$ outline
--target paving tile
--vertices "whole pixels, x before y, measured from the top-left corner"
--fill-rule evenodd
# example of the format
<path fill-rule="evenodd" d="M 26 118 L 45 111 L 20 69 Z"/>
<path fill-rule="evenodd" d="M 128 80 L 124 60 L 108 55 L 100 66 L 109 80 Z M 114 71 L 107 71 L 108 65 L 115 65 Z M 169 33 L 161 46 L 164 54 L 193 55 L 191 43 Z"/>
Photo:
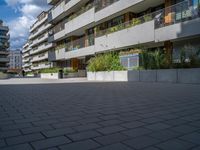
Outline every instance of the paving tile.
<path fill-rule="evenodd" d="M 31 143 L 35 149 L 39 150 L 42 149 L 49 148 L 65 144 L 72 142 L 66 137 L 62 136 L 59 137 L 49 138 L 47 139 L 34 142 L 31 142 Z"/>
<path fill-rule="evenodd" d="M 197 132 L 189 134 L 188 134 L 178 138 L 180 138 L 180 139 L 193 143 L 200 145 L 200 133 L 195 133 Z"/>
<path fill-rule="evenodd" d="M 152 130 L 161 130 L 166 129 L 172 126 L 162 123 L 156 123 L 149 125 L 148 125 L 144 127 Z"/>
<path fill-rule="evenodd" d="M 194 147 L 194 144 L 187 142 L 182 141 L 177 139 L 172 139 L 174 140 L 170 140 L 157 145 L 157 147 L 162 149 L 163 150 L 188 150 L 193 147 Z"/>
<path fill-rule="evenodd" d="M 100 145 L 92 140 L 88 140 L 84 141 L 76 142 L 73 143 L 64 145 L 59 147 L 61 150 L 90 150 L 100 147 Z"/>
<path fill-rule="evenodd" d="M 0 148 L 6 146 L 6 144 L 4 140 L 0 140 Z"/>
<path fill-rule="evenodd" d="M 34 127 L 21 129 L 22 133 L 24 134 L 28 134 L 33 133 L 40 132 L 48 130 L 52 130 L 54 128 L 48 125 L 43 125 L 45 126 Z"/>
<path fill-rule="evenodd" d="M 64 135 L 69 134 L 74 132 L 75 131 L 71 128 L 60 128 L 62 129 L 57 129 L 46 131 L 41 132 L 47 137 L 52 137 Z"/>
<path fill-rule="evenodd" d="M 105 146 L 101 148 L 97 149 L 98 150 L 132 150 L 132 149 L 123 144 L 119 143 L 111 145 L 108 146 Z"/>
<path fill-rule="evenodd" d="M 126 129 L 120 126 L 108 126 L 110 127 L 106 127 L 98 129 L 97 130 L 97 131 L 103 134 L 107 134 L 116 133 L 124 130 Z"/>
<path fill-rule="evenodd" d="M 3 148 L 0 149 L 2 150 L 33 150 L 31 146 L 28 144 L 19 144 L 21 145 L 10 146 Z"/>
<path fill-rule="evenodd" d="M 120 124 L 120 126 L 130 129 L 135 128 L 142 126 L 146 125 L 145 124 L 145 123 L 138 121 L 134 121 L 132 122 L 131 122 Z"/>
<path fill-rule="evenodd" d="M 109 145 L 115 143 L 121 142 L 128 139 L 129 137 L 124 135 L 120 133 L 114 133 L 116 134 L 112 134 L 99 137 L 95 138 L 94 139 L 94 140 L 103 145 Z"/>
<path fill-rule="evenodd" d="M 198 128 L 192 126 L 186 125 L 181 125 L 179 126 L 174 127 L 170 130 L 176 131 L 174 132 L 179 132 L 185 134 L 190 133 L 194 131 L 198 130 Z"/>
<path fill-rule="evenodd" d="M 138 149 L 146 148 L 146 147 L 154 145 L 158 143 L 160 143 L 160 141 L 156 139 L 149 137 L 145 136 L 141 136 L 141 137 L 134 138 L 123 142 L 125 144 L 133 148 Z"/>
<path fill-rule="evenodd" d="M 8 138 L 7 137 L 6 141 L 8 144 L 9 145 L 22 144 L 23 143 L 30 142 L 38 140 L 44 139 L 44 136 L 39 133 L 34 133 L 36 134 L 31 134 L 27 135 L 14 137 Z"/>
<path fill-rule="evenodd" d="M 0 138 L 4 138 L 16 136 L 21 135 L 20 131 L 18 130 L 12 130 L 8 131 L 0 131 Z"/>
<path fill-rule="evenodd" d="M 74 141 L 84 140 L 97 137 L 100 136 L 101 136 L 101 134 L 95 131 L 83 131 L 85 132 L 81 132 L 73 134 L 67 135 L 67 137 L 68 137 Z"/>
<path fill-rule="evenodd" d="M 152 133 L 152 130 L 141 127 L 133 129 L 130 130 L 124 131 L 122 133 L 128 136 L 133 137 L 142 136 L 143 135 Z"/>
<path fill-rule="evenodd" d="M 99 124 L 103 126 L 106 126 L 117 125 L 123 122 L 120 120 L 115 119 L 113 120 L 102 121 L 97 124 Z"/>
<path fill-rule="evenodd" d="M 87 124 L 73 127 L 73 129 L 76 129 L 74 130 L 81 132 L 79 131 L 84 131 L 94 129 L 101 128 L 101 126 L 97 124 L 93 123 L 89 124 Z"/>
<path fill-rule="evenodd" d="M 159 140 L 165 141 L 173 138 L 178 137 L 182 134 L 181 133 L 175 132 L 168 129 L 166 130 L 165 130 L 154 132 L 148 135 L 151 137 L 155 138 Z"/>

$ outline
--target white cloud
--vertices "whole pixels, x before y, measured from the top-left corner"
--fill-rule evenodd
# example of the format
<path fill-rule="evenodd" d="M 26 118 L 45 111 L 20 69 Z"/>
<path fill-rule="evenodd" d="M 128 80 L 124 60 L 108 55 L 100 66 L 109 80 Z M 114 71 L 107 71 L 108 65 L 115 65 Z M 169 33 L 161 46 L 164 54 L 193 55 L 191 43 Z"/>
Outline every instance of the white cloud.
<path fill-rule="evenodd" d="M 47 10 L 48 8 L 46 0 L 4 0 L 6 1 L 8 6 L 12 7 L 16 12 L 21 14 L 21 16 L 9 22 L 8 23 L 10 29 L 11 41 L 11 49 L 15 49 L 22 48 L 23 45 L 26 41 L 28 37 L 29 33 L 29 29 L 30 27 L 36 20 L 37 15 L 39 15 L 43 10 Z"/>

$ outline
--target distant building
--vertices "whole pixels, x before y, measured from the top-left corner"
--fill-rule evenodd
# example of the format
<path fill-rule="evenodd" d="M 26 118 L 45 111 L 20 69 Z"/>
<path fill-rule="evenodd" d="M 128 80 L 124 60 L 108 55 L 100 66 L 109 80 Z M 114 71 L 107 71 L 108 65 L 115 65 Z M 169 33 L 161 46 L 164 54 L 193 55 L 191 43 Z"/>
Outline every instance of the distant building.
<path fill-rule="evenodd" d="M 9 52 L 8 54 L 9 42 L 9 37 L 10 37 L 8 33 L 9 32 L 9 28 L 6 26 L 5 27 L 2 20 L 0 20 L 0 72 L 6 72 L 8 68 L 9 58 L 8 60 L 8 56 Z"/>
<path fill-rule="evenodd" d="M 22 52 L 19 50 L 13 50 L 9 52 L 9 72 L 19 72 L 17 73 L 21 72 L 22 68 Z"/>

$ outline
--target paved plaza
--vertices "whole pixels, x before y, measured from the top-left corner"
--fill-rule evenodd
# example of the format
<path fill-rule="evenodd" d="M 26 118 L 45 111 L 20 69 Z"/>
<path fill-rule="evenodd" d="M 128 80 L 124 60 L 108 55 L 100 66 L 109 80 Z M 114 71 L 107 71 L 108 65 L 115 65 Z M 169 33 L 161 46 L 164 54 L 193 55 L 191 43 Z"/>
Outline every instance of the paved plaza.
<path fill-rule="evenodd" d="M 112 83 L 95 83 L 83 81 L 67 83 L 62 83 L 61 80 L 57 81 L 51 81 L 55 84 L 51 84 L 45 80 L 29 79 L 35 81 L 35 85 L 27 79 L 21 79 L 22 84 L 18 84 L 20 79 L 13 79 L 8 81 L 0 81 L 0 115 L 0 150 L 44 150 L 42 149 L 54 150 L 141 150 L 200 150 L 200 85 L 184 84 L 146 83 L 128 83 L 124 82 Z M 7 83 L 9 85 L 2 85 Z"/>

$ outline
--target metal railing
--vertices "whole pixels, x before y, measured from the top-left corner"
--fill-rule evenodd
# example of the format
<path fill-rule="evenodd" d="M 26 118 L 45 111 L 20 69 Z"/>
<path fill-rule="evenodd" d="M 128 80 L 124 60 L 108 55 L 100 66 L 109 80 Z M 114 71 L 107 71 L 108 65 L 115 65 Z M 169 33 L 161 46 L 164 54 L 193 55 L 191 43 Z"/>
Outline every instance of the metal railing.
<path fill-rule="evenodd" d="M 97 12 L 113 4 L 114 3 L 120 1 L 118 0 L 96 0 L 95 3 L 95 12 Z"/>
<path fill-rule="evenodd" d="M 155 29 L 181 22 L 194 19 L 200 17 L 200 5 L 199 1 L 197 4 L 190 4 L 190 1 L 188 0 L 182 2 L 166 8 L 160 10 L 146 15 L 142 16 L 138 18 L 134 18 L 128 22 L 120 23 L 118 25 L 102 30 L 97 31 L 96 33 L 96 37 L 98 37 L 115 32 L 132 27 L 138 25 L 154 20 L 155 22 Z"/>

